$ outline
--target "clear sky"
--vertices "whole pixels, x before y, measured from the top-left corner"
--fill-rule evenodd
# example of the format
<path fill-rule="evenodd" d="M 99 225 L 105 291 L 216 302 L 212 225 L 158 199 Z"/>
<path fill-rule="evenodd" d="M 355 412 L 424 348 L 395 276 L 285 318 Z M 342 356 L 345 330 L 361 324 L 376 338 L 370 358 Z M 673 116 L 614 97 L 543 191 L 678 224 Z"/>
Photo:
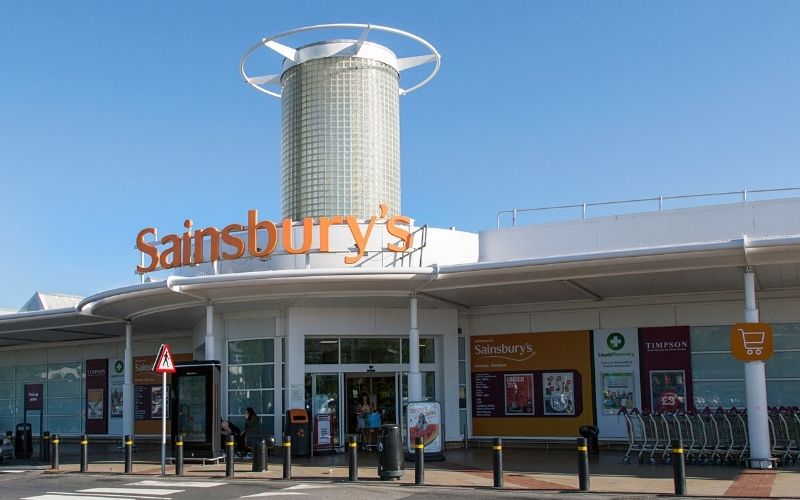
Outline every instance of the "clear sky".
<path fill-rule="evenodd" d="M 397 27 L 417 34 L 436 46 L 443 58 L 440 74 L 422 90 L 401 98 L 402 212 L 425 224 L 475 231 L 495 227 L 497 210 L 664 195 L 800 186 L 800 1 L 498 2 L 200 2 L 19 1 L 2 2 L 0 15 L 0 307 L 17 309 L 37 290 L 85 295 L 136 283 L 134 239 L 141 227 L 156 226 L 161 234 L 180 232 L 187 216 L 199 227 L 245 221 L 247 210 L 256 207 L 264 218 L 280 218 L 279 161 L 280 103 L 245 86 L 238 73 L 239 57 L 260 38 L 296 27 L 329 22 L 369 22 Z"/>

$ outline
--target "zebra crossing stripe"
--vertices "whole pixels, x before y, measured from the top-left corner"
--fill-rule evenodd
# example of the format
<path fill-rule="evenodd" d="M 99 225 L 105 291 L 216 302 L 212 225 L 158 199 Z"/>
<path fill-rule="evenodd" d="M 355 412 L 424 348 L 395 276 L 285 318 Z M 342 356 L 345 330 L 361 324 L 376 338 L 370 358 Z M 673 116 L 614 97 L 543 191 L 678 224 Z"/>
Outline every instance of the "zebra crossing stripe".
<path fill-rule="evenodd" d="M 165 496 L 172 495 L 186 491 L 179 489 L 169 489 L 147 488 L 118 488 L 104 487 L 102 488 L 93 488 L 78 490 L 78 493 L 95 494 L 105 494 L 128 495 L 142 495 Z"/>
<path fill-rule="evenodd" d="M 219 482 L 199 481 L 169 481 L 147 480 L 127 484 L 127 486 L 157 486 L 164 487 L 187 488 L 208 488 L 225 485 L 226 483 Z"/>

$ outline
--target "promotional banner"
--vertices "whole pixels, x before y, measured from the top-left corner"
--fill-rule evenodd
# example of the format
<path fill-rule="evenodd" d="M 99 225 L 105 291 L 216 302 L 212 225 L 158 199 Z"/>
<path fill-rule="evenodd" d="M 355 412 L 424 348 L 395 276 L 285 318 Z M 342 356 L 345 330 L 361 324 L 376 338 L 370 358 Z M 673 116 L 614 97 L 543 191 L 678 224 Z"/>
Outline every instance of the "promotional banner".
<path fill-rule="evenodd" d="M 161 379 L 162 375 L 154 372 L 153 367 L 156 360 L 156 354 L 149 356 L 142 356 L 134 357 L 133 377 L 134 387 L 134 418 L 135 422 L 134 429 L 136 433 L 149 434 L 161 433 L 161 413 L 166 403 L 167 416 L 169 420 L 169 398 L 162 397 Z M 192 359 L 192 354 L 173 354 L 173 361 L 187 361 Z M 171 377 L 168 373 L 168 384 Z"/>
<path fill-rule="evenodd" d="M 601 438 L 620 439 L 628 438 L 625 420 L 618 412 L 623 408 L 627 410 L 641 407 L 641 392 L 638 330 L 634 328 L 594 330 L 593 335 L 595 367 L 597 420 Z"/>
<path fill-rule="evenodd" d="M 643 407 L 655 411 L 672 411 L 693 409 L 693 397 L 691 381 L 690 327 L 639 328 L 641 359 L 641 370 L 643 386 L 642 397 Z"/>
<path fill-rule="evenodd" d="M 440 454 L 443 452 L 442 441 L 441 408 L 439 402 L 431 401 L 424 402 L 409 402 L 406 407 L 406 420 L 408 432 L 407 435 L 406 452 L 413 453 L 415 441 L 417 437 L 423 437 L 424 451 L 426 455 L 433 454 Z"/>
<path fill-rule="evenodd" d="M 106 434 L 108 431 L 108 413 L 107 409 L 108 401 L 108 359 L 94 359 L 86 361 L 86 432 L 90 434 Z"/>
<path fill-rule="evenodd" d="M 472 413 L 473 433 L 477 436 L 573 436 L 579 425 L 593 425 L 592 404 L 592 380 L 589 331 L 577 331 L 479 336 L 472 336 L 470 341 L 472 384 Z"/>

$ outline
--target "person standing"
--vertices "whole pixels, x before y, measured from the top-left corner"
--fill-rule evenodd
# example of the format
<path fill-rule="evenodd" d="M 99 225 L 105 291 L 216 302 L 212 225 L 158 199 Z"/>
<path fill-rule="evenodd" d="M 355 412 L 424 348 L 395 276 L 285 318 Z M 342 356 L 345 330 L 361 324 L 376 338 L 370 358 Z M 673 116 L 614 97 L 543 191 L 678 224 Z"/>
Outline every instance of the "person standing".
<path fill-rule="evenodd" d="M 261 424 L 261 419 L 252 407 L 248 407 L 245 412 L 244 437 L 245 446 L 248 451 L 248 455 L 251 455 L 251 451 L 256 440 L 261 437 L 262 433 Z"/>

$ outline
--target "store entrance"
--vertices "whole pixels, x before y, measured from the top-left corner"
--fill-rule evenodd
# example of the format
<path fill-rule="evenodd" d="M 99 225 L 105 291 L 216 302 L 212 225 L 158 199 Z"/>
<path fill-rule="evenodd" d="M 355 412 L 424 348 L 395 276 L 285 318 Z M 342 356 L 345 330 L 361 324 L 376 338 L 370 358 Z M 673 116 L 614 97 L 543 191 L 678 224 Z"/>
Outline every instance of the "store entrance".
<path fill-rule="evenodd" d="M 398 377 L 396 373 L 345 373 L 345 394 L 347 401 L 347 414 L 345 418 L 346 434 L 355 434 L 359 432 L 357 422 L 357 410 L 362 394 L 368 394 L 371 406 L 380 414 L 380 424 L 397 424 L 398 406 Z"/>

